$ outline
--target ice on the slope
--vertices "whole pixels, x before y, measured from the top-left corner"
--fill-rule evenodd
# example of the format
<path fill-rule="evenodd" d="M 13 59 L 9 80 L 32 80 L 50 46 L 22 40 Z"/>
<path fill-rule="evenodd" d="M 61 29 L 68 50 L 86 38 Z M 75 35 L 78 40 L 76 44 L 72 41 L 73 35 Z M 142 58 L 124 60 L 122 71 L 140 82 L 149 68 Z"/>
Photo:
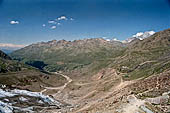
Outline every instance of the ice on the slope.
<path fill-rule="evenodd" d="M 41 98 L 43 101 L 51 105 L 51 104 L 55 104 L 59 105 L 61 104 L 48 96 L 43 95 L 42 93 L 36 92 L 32 92 L 24 90 L 20 90 L 16 89 L 14 90 L 11 91 L 11 92 L 18 95 L 25 95 L 35 97 Z"/>
<path fill-rule="evenodd" d="M 5 91 L 1 89 L 0 90 L 0 98 L 7 97 L 11 97 L 17 95 L 10 92 L 6 91 Z"/>
<path fill-rule="evenodd" d="M 24 102 L 28 100 L 27 98 L 21 97 L 20 96 L 19 100 Z"/>
<path fill-rule="evenodd" d="M 18 107 L 13 107 L 16 111 L 20 112 L 29 113 L 36 113 L 33 111 L 33 107 L 22 108 Z"/>
<path fill-rule="evenodd" d="M 4 101 L 9 102 L 9 99 L 4 99 Z"/>
<path fill-rule="evenodd" d="M 2 88 L 6 88 L 6 85 L 2 85 L 1 83 L 0 87 Z"/>
<path fill-rule="evenodd" d="M 143 105 L 140 107 L 145 113 L 155 113 L 153 112 L 149 109 Z"/>
<path fill-rule="evenodd" d="M 38 103 L 43 104 L 43 101 L 41 100 L 39 100 Z"/>
<path fill-rule="evenodd" d="M 9 105 L 8 104 L 1 101 L 0 102 L 0 113 L 13 113 L 13 107 Z"/>
<path fill-rule="evenodd" d="M 0 100 L 1 98 L 0 105 L 0 113 L 12 113 L 13 110 L 24 111 L 33 112 L 33 107 L 24 108 L 16 107 L 13 105 L 16 103 L 13 103 L 11 104 L 8 98 L 17 96 L 18 97 L 19 95 L 19 101 L 26 102 L 24 101 L 28 101 L 27 96 L 30 98 L 30 97 L 34 97 L 38 99 L 34 102 L 45 104 L 57 106 L 61 106 L 61 103 L 60 103 L 52 98 L 48 96 L 46 96 L 39 92 L 33 92 L 25 90 L 17 90 L 19 89 L 11 90 L 4 90 L 0 89 Z"/>

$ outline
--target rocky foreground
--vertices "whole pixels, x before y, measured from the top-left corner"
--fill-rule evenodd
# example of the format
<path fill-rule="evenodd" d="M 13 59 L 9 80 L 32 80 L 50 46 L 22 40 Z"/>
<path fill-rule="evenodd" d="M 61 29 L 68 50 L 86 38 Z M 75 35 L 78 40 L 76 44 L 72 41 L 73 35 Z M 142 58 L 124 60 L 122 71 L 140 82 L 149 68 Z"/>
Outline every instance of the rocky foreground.
<path fill-rule="evenodd" d="M 0 90 L 0 112 L 3 113 L 14 113 L 12 112 L 22 113 L 29 112 L 27 113 L 36 112 L 42 112 L 40 111 L 46 108 L 51 109 L 49 108 L 58 109 L 63 105 L 61 103 L 54 99 L 48 96 L 44 95 L 41 93 L 37 92 L 33 92 L 25 90 L 13 89 L 15 90 L 6 89 L 4 85 L 2 85 L 2 88 Z"/>

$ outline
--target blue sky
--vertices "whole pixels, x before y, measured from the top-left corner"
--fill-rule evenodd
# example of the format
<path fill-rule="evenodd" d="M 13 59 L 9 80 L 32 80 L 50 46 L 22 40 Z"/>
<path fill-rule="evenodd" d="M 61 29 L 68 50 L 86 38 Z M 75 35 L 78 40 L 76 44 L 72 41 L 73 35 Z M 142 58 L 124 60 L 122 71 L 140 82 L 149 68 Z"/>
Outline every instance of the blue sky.
<path fill-rule="evenodd" d="M 71 40 L 86 38 L 106 37 L 111 38 L 116 38 L 120 40 L 123 40 L 130 37 L 138 32 L 142 32 L 151 30 L 158 31 L 170 28 L 170 0 L 0 0 L 0 43 L 26 44 L 36 43 L 37 42 L 53 40 L 54 39 L 58 40 L 62 39 Z M 50 24 L 47 22 L 51 20 L 55 20 L 55 24 Z M 66 17 L 66 19 L 56 20 L 61 17 Z M 62 24 L 57 26 L 57 23 Z M 9 23 L 13 21 L 13 24 Z"/>

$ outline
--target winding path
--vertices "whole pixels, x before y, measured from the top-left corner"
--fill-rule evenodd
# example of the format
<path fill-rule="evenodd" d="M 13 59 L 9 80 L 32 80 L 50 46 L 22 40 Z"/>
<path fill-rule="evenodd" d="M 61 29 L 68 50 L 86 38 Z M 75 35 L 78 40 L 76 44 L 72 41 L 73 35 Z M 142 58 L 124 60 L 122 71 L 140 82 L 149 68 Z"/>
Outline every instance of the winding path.
<path fill-rule="evenodd" d="M 66 86 L 73 81 L 71 78 L 63 74 L 55 72 L 55 74 L 58 74 L 64 77 L 64 79 L 65 77 L 67 81 L 63 86 L 55 87 L 43 87 L 46 88 L 42 90 L 41 93 L 42 93 L 48 90 L 60 90 L 57 92 L 60 92 L 64 90 L 66 88 L 64 87 L 68 87 Z"/>

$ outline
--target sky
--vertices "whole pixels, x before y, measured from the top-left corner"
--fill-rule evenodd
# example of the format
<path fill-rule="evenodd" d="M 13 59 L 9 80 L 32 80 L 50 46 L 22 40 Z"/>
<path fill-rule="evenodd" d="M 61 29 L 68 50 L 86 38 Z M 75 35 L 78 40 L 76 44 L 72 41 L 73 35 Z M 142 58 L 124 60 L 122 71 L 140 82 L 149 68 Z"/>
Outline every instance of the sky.
<path fill-rule="evenodd" d="M 78 39 L 91 38 L 106 37 L 110 39 L 115 38 L 119 40 L 124 40 L 139 32 L 149 31 L 152 30 L 157 32 L 165 29 L 170 28 L 170 0 L 0 0 L 0 43 L 27 45 L 33 43 L 52 40 L 54 39 L 59 40 L 63 39 L 68 40 L 74 40 Z"/>

